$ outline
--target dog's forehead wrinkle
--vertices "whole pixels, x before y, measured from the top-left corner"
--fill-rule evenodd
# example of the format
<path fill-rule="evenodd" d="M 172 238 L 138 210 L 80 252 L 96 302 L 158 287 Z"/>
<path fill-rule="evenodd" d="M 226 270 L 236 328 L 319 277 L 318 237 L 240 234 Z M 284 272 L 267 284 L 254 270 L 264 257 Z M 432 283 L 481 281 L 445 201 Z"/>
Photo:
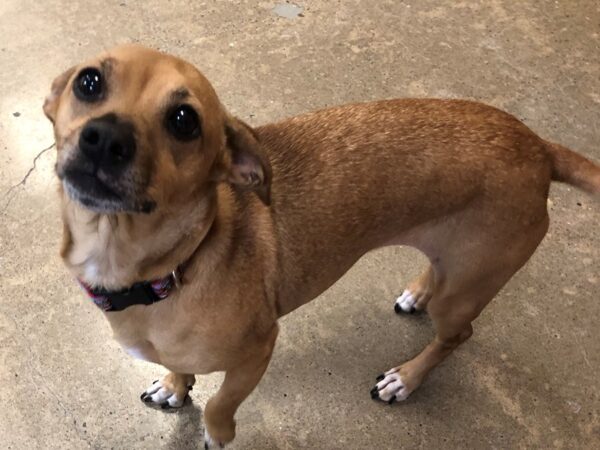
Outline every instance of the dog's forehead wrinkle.
<path fill-rule="evenodd" d="M 187 88 L 182 86 L 182 87 L 177 88 L 170 93 L 170 98 L 173 103 L 182 101 L 186 99 L 190 96 L 190 92 Z"/>
<path fill-rule="evenodd" d="M 100 67 L 105 75 L 105 76 L 109 76 L 113 68 L 118 62 L 118 60 L 112 57 L 108 56 L 103 59 L 100 63 Z"/>
<path fill-rule="evenodd" d="M 168 91 L 162 103 L 164 108 L 168 109 L 175 106 L 180 104 L 193 98 L 192 94 L 188 88 L 184 86 L 180 86 L 168 90 Z"/>

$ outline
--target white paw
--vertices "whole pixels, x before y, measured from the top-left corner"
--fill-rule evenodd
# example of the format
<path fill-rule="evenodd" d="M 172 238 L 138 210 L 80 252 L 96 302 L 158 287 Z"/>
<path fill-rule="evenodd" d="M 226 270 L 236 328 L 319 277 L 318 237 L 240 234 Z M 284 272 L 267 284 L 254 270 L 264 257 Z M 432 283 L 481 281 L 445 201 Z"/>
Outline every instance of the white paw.
<path fill-rule="evenodd" d="M 143 402 L 151 404 L 158 405 L 163 409 L 176 408 L 183 406 L 187 393 L 183 396 L 179 396 L 164 385 L 157 379 L 140 397 Z M 191 385 L 187 391 L 191 390 Z"/>
<path fill-rule="evenodd" d="M 377 379 L 377 383 L 371 391 L 371 397 L 374 399 L 378 399 L 391 404 L 397 401 L 403 401 L 407 399 L 411 392 L 405 386 L 400 375 L 397 371 L 397 369 L 391 369 L 391 370 L 381 375 Z"/>
<path fill-rule="evenodd" d="M 408 290 L 404 290 L 401 296 L 397 298 L 394 307 L 395 312 L 399 314 L 403 312 L 406 313 L 414 313 L 416 310 L 415 305 L 417 301 L 416 297 Z"/>
<path fill-rule="evenodd" d="M 217 442 L 213 439 L 205 428 L 204 433 L 204 446 L 205 450 L 216 448 L 224 449 L 226 445 L 219 442 Z"/>

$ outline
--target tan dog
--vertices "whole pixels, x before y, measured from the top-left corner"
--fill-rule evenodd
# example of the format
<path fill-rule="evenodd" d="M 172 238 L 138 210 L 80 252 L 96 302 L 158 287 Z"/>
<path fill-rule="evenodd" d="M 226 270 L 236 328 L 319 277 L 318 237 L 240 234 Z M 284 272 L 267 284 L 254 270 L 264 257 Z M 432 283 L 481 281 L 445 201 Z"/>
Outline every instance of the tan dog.
<path fill-rule="evenodd" d="M 121 310 L 106 313 L 118 342 L 131 353 L 173 371 L 141 395 L 146 402 L 180 407 L 197 374 L 226 371 L 225 382 L 205 407 L 206 445 L 228 443 L 235 437 L 235 410 L 257 385 L 267 366 L 276 340 L 279 318 L 316 297 L 343 275 L 367 251 L 387 245 L 411 245 L 426 253 L 432 265 L 396 301 L 397 312 L 427 309 L 438 335 L 418 356 L 380 376 L 371 396 L 389 402 L 403 400 L 422 383 L 428 372 L 473 334 L 471 323 L 508 280 L 531 256 L 548 229 L 547 196 L 551 180 L 563 181 L 599 195 L 600 167 L 562 146 L 544 141 L 511 115 L 475 102 L 414 99 L 384 101 L 331 108 L 254 129 L 226 113 L 209 82 L 191 65 L 179 59 L 137 46 L 119 47 L 64 73 L 55 80 L 43 109 L 53 123 L 58 151 L 56 170 L 60 179 L 64 230 L 63 258 L 68 267 L 105 309 L 125 298 Z M 147 280 L 167 280 L 167 298 L 129 306 L 126 296 L 155 285 Z"/>

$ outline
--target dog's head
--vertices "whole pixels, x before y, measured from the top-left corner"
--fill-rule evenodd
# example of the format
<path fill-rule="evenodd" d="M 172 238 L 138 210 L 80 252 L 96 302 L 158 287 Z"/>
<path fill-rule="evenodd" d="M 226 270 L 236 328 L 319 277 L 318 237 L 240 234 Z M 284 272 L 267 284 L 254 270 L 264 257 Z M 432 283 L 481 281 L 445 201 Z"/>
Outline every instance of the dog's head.
<path fill-rule="evenodd" d="M 257 137 L 252 128 L 226 112 L 209 82 L 197 69 L 180 59 L 145 48 L 129 45 L 111 50 L 86 63 L 71 68 L 54 80 L 51 91 L 44 104 L 44 113 L 53 122 L 58 153 L 56 171 L 68 196 L 91 210 L 101 213 L 149 213 L 170 204 L 185 202 L 216 183 L 223 181 L 240 188 L 253 189 L 265 204 L 269 203 L 270 165 L 261 152 Z"/>

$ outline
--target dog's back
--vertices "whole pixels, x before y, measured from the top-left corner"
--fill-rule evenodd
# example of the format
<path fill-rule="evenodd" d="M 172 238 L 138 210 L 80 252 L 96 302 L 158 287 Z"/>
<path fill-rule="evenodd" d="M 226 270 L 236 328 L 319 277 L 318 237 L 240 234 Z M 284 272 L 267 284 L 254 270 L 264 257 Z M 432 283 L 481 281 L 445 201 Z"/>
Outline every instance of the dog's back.
<path fill-rule="evenodd" d="M 273 167 L 272 208 L 278 233 L 294 239 L 281 239 L 284 266 L 296 267 L 285 280 L 285 296 L 298 296 L 293 308 L 309 300 L 327 288 L 330 280 L 338 279 L 365 251 L 391 243 L 411 243 L 409 234 L 441 219 L 446 220 L 475 202 L 487 204 L 480 212 L 491 211 L 496 226 L 501 226 L 502 218 L 510 218 L 511 222 L 531 223 L 546 215 L 546 200 L 551 178 L 572 182 L 578 180 L 581 187 L 600 189 L 597 165 L 566 149 L 558 152 L 514 117 L 493 107 L 469 101 L 418 99 L 402 99 L 349 105 L 314 112 L 262 127 L 256 130 Z M 571 177 L 567 162 L 573 158 L 588 172 L 581 170 Z M 307 261 L 328 261 L 317 267 Z M 561 169 L 557 175 L 557 159 Z"/>

